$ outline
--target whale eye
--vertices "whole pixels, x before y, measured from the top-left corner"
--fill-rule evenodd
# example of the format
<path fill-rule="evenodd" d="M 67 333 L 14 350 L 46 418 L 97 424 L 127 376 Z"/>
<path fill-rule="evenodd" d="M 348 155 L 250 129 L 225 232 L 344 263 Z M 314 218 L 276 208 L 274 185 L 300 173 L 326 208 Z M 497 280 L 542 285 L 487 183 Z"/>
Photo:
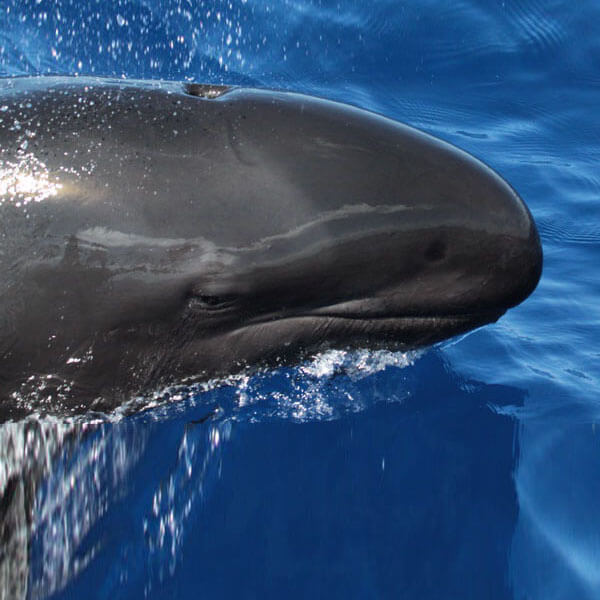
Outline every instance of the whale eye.
<path fill-rule="evenodd" d="M 236 298 L 232 295 L 214 295 L 198 291 L 193 291 L 188 298 L 188 306 L 193 309 L 208 311 L 217 311 L 224 310 L 233 306 L 235 303 Z"/>
<path fill-rule="evenodd" d="M 431 242 L 425 252 L 425 257 L 428 261 L 432 262 L 436 262 L 441 260 L 445 257 L 446 253 L 446 245 L 444 241 L 440 239 L 436 239 L 435 241 Z"/>

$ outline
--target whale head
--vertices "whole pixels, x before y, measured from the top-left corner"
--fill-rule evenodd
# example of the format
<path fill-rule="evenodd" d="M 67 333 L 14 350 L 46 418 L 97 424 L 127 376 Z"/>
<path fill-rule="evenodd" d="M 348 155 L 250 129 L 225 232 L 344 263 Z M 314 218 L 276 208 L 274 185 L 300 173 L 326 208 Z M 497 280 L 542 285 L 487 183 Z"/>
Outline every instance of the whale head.
<path fill-rule="evenodd" d="M 279 355 L 329 346 L 355 346 L 412 348 L 431 344 L 494 321 L 531 294 L 542 275 L 542 249 L 534 220 L 521 198 L 497 173 L 470 155 L 421 132 L 373 114 L 333 103 L 289 94 L 266 94 L 254 91 L 238 91 L 229 102 L 248 102 L 248 113 L 272 112 L 272 127 L 266 139 L 248 125 L 246 117 L 233 136 L 242 160 L 257 168 L 251 156 L 261 156 L 261 164 L 278 165 L 260 173 L 261 181 L 277 189 L 282 176 L 289 187 L 288 198 L 278 197 L 284 211 L 295 212 L 294 200 L 312 212 L 280 233 L 264 237 L 238 255 L 225 269 L 199 277 L 188 290 L 188 301 L 203 321 L 228 330 L 221 342 L 242 352 L 233 354 L 240 362 L 251 353 Z M 273 218 L 279 218 L 281 209 L 275 204 Z"/>
<path fill-rule="evenodd" d="M 0 342 L 0 392 L 5 399 L 36 377 L 54 377 L 68 406 L 113 406 L 126 397 L 177 381 L 221 375 L 249 365 L 295 359 L 325 347 L 376 347 L 413 348 L 433 343 L 497 320 L 505 311 L 523 301 L 536 287 L 542 269 L 542 250 L 533 218 L 520 197 L 498 174 L 468 154 L 422 132 L 367 111 L 298 94 L 226 87 L 58 78 L 22 79 L 0 87 L 5 113 L 0 128 L 0 207 L 3 237 L 0 265 L 4 272 L 0 322 L 5 324 Z"/>

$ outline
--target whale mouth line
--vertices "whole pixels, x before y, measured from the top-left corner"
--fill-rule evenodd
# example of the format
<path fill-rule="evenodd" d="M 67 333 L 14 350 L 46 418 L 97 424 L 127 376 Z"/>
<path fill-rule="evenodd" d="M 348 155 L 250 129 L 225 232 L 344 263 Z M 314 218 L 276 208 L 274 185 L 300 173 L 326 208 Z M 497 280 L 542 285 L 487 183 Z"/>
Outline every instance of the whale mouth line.
<path fill-rule="evenodd" d="M 342 314 L 319 309 L 315 311 L 296 314 L 273 314 L 245 322 L 245 326 L 249 329 L 274 326 L 288 329 L 289 342 L 319 338 L 324 335 L 336 340 L 339 333 L 341 340 L 348 334 L 353 338 L 375 341 L 379 339 L 394 342 L 407 347 L 418 347 L 439 341 L 442 337 L 457 335 L 474 328 L 495 322 L 505 313 L 506 309 L 485 310 L 467 313 L 420 315 L 375 315 L 352 313 Z M 311 333 L 298 334 L 298 324 L 312 321 L 314 326 L 310 329 Z"/>
<path fill-rule="evenodd" d="M 308 312 L 301 314 L 272 314 L 246 321 L 225 334 L 226 342 L 233 348 L 246 344 L 255 347 L 257 360 L 269 362 L 269 358 L 276 358 L 302 356 L 327 349 L 382 348 L 404 351 L 425 347 L 496 321 L 504 314 L 504 310 L 487 310 L 474 313 L 432 316 L 394 316 L 380 317 L 314 313 Z M 234 361 L 247 365 L 245 358 L 241 356 Z M 265 352 L 265 343 L 270 339 L 274 343 L 267 343 Z M 259 341 L 262 347 L 259 351 Z"/>
<path fill-rule="evenodd" d="M 505 309 L 488 309 L 479 311 L 442 313 L 422 314 L 396 314 L 392 313 L 386 314 L 380 313 L 340 312 L 324 309 L 323 309 L 297 316 L 318 317 L 347 320 L 366 321 L 389 321 L 417 323 L 424 323 L 433 322 L 437 323 L 452 322 L 466 322 L 477 321 L 483 319 L 488 319 L 495 321 L 503 315 L 506 311 Z"/>

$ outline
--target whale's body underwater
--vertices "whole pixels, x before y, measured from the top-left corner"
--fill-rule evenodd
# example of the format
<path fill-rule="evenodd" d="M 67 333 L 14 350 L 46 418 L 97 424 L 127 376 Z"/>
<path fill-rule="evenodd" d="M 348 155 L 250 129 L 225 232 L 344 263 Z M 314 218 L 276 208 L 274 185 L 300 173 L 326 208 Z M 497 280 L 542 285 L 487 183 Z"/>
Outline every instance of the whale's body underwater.
<path fill-rule="evenodd" d="M 208 378 L 258 363 L 292 359 L 325 346 L 391 346 L 405 348 L 427 345 L 493 321 L 530 294 L 540 278 L 542 255 L 537 229 L 524 203 L 498 175 L 468 154 L 407 126 L 359 109 L 302 95 L 262 90 L 188 84 L 42 77 L 0 81 L 0 421 L 44 406 L 51 410 L 109 409 L 128 398 L 188 378 Z"/>

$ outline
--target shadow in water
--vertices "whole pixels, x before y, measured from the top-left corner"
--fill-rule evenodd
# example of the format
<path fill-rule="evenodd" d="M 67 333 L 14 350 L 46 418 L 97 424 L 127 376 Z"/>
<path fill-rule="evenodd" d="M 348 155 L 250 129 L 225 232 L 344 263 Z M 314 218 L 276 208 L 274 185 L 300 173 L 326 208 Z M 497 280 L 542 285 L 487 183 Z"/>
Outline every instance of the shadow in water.
<path fill-rule="evenodd" d="M 437 350 L 420 355 L 381 353 L 327 353 L 304 367 L 272 371 L 231 381 L 225 386 L 192 394 L 149 411 L 117 420 L 80 423 L 50 427 L 44 435 L 56 441 L 36 444 L 44 451 L 13 461 L 12 473 L 4 473 L 3 527 L 2 584 L 23 597 L 85 597 L 93 590 L 98 598 L 230 596 L 257 597 L 306 596 L 436 598 L 511 598 L 507 565 L 518 514 L 513 476 L 518 454 L 515 420 L 496 407 L 521 405 L 524 394 L 518 389 L 463 380 L 451 371 Z M 18 446 L 17 423 L 11 437 Z"/>

